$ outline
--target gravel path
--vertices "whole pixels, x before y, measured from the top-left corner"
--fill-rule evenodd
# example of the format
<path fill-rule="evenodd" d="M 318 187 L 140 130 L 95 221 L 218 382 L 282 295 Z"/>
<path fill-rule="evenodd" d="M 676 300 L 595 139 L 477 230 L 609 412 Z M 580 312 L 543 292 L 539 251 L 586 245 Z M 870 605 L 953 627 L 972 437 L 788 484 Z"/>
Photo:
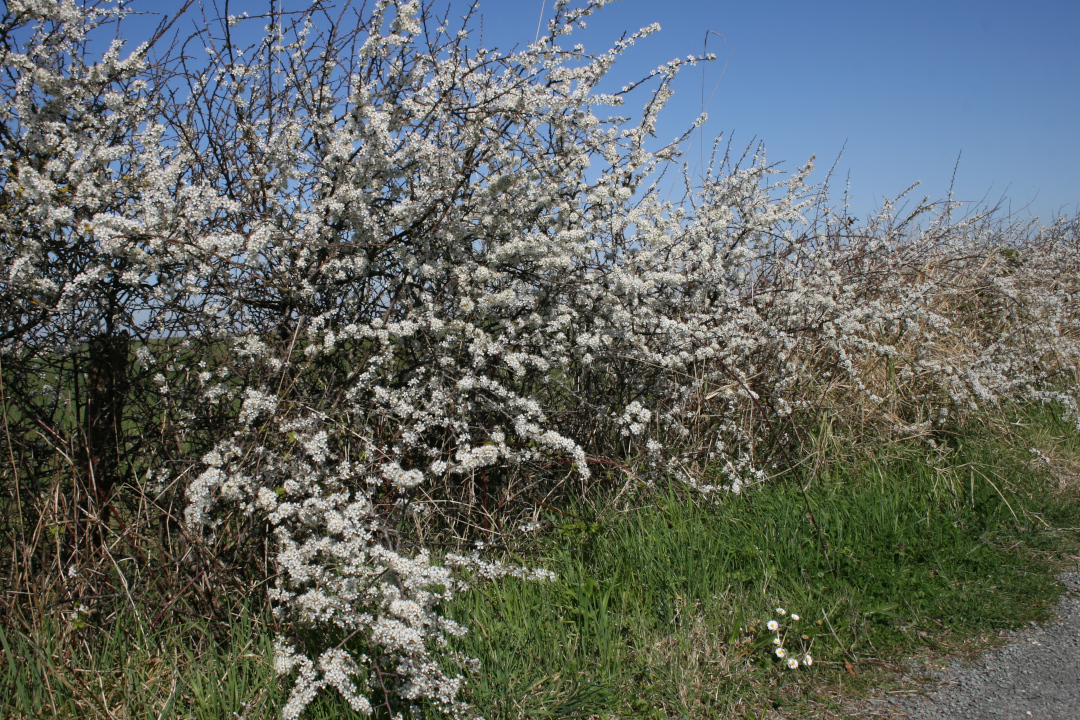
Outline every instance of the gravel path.
<path fill-rule="evenodd" d="M 1080 720 L 1080 572 L 1070 572 L 1058 576 L 1070 591 L 1063 596 L 1056 612 L 1058 620 L 1012 632 L 1009 644 L 982 657 L 973 665 L 965 667 L 958 663 L 932 679 L 939 687 L 927 696 L 905 699 L 870 700 L 854 718 L 909 718 L 916 720 Z"/>

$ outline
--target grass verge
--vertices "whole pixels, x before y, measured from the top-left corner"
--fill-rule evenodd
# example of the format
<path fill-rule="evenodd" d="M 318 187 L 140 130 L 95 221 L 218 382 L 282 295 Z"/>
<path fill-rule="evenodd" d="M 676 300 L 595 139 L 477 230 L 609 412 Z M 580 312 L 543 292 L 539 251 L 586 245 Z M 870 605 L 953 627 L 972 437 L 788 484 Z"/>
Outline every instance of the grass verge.
<path fill-rule="evenodd" d="M 901 658 L 928 651 L 947 654 L 1000 630 L 1044 617 L 1059 595 L 1053 559 L 1074 548 L 1080 521 L 1077 487 L 1067 482 L 1069 459 L 1080 457 L 1077 434 L 1048 411 L 1041 409 L 1015 414 L 1005 443 L 1001 430 L 971 428 L 945 439 L 952 447 L 945 459 L 912 446 L 844 467 L 808 483 L 807 497 L 823 536 L 811 524 L 800 487 L 785 482 L 708 502 L 670 494 L 642 496 L 639 506 L 573 520 L 549 518 L 556 531 L 537 541 L 539 553 L 524 560 L 554 570 L 559 580 L 544 585 L 507 579 L 461 600 L 457 616 L 473 628 L 460 649 L 483 661 L 483 671 L 470 680 L 470 699 L 491 718 L 544 717 L 705 717 L 839 716 L 837 698 L 891 682 L 889 669 Z M 771 637 L 763 626 L 779 605 L 801 614 L 815 665 L 790 672 L 772 655 Z M 1035 446 L 1050 462 L 1027 450 Z"/>
<path fill-rule="evenodd" d="M 644 490 L 621 505 L 547 517 L 547 527 L 506 559 L 553 570 L 559 579 L 544 584 L 506 578 L 457 599 L 451 613 L 472 629 L 456 648 L 481 661 L 483 669 L 468 681 L 467 698 L 488 718 L 841 717 L 841 700 L 894 686 L 904 657 L 971 651 L 1001 630 L 1044 617 L 1060 592 L 1053 575 L 1080 537 L 1080 494 L 1076 480 L 1080 436 L 1048 410 L 1028 408 L 997 427 L 969 427 L 940 439 L 950 450 L 944 455 L 910 444 L 858 462 L 834 462 L 830 474 L 810 479 L 804 492 L 792 481 L 708 500 L 672 491 Z M 268 718 L 277 716 L 285 694 L 272 669 L 272 634 L 263 608 L 241 609 L 227 627 L 198 623 L 155 629 L 131 611 L 81 616 L 73 633 L 70 609 L 57 608 L 56 621 L 36 628 L 0 627 L 0 717 L 197 718 Z M 803 615 L 799 630 L 815 659 L 813 667 L 786 671 L 772 654 L 772 635 L 763 626 L 779 605 Z M 335 697 L 324 697 L 304 717 L 319 719 L 360 717 Z M 821 534 L 807 516 L 807 499 Z"/>

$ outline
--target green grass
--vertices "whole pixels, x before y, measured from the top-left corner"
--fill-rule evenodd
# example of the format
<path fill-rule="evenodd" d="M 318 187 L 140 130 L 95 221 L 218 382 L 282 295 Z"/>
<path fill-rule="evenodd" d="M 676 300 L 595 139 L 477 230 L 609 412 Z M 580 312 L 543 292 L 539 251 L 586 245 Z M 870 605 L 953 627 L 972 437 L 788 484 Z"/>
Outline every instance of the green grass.
<path fill-rule="evenodd" d="M 89 616 L 87 626 L 71 635 L 60 632 L 53 622 L 31 634 L 0 627 L 0 647 L 3 651 L 3 674 L 0 678 L 0 716 L 16 718 L 58 717 L 87 718 L 179 717 L 206 720 L 234 717 L 236 711 L 248 718 L 273 716 L 282 699 L 271 667 L 272 637 L 246 613 L 239 615 L 227 629 L 196 623 L 151 630 L 146 622 L 128 612 L 109 619 L 105 633 L 93 628 L 98 619 Z"/>
<path fill-rule="evenodd" d="M 807 479 L 806 498 L 793 480 L 707 501 L 676 490 L 648 491 L 603 510 L 571 509 L 578 518 L 552 514 L 546 530 L 506 559 L 557 572 L 556 582 L 497 581 L 461 596 L 446 611 L 471 628 L 456 648 L 482 661 L 482 671 L 470 678 L 466 698 L 488 718 L 685 717 L 838 717 L 835 697 L 894 682 L 887 670 L 905 656 L 960 651 L 1002 629 L 1044 617 L 1061 590 L 1053 578 L 1059 554 L 1075 550 L 1080 518 L 1078 488 L 1026 450 L 1036 446 L 1063 469 L 1080 458 L 1080 435 L 1045 409 L 1028 409 L 997 429 L 974 426 L 938 439 L 952 449 L 945 459 L 916 445 L 895 447 L 877 457 L 832 464 L 832 475 Z M 129 613 L 105 618 L 91 616 L 77 633 L 46 625 L 35 632 L 0 629 L 0 715 L 5 717 L 242 718 L 274 718 L 287 693 L 271 667 L 272 637 L 262 609 L 237 612 L 229 625 L 190 624 L 152 630 Z M 816 665 L 790 673 L 776 664 L 763 625 L 778 604 L 802 615 Z M 308 710 L 308 718 L 360 718 L 336 697 L 323 697 Z M 806 513 L 807 499 L 822 532 L 820 536 Z"/>
<path fill-rule="evenodd" d="M 31 634 L 0 626 L 0 717 L 16 719 L 47 718 L 183 718 L 187 720 L 233 720 L 239 716 L 247 720 L 278 718 L 288 690 L 278 680 L 273 668 L 273 637 L 266 613 L 241 611 L 226 624 L 212 625 L 196 622 L 155 629 L 129 612 L 102 621 L 90 616 L 85 627 L 71 635 L 50 622 Z M 314 720 L 358 720 L 362 717 L 334 696 L 323 696 L 310 706 L 305 717 Z M 110 627 L 105 633 L 95 629 L 97 622 Z"/>
<path fill-rule="evenodd" d="M 856 673 L 926 647 L 943 649 L 967 639 L 1042 617 L 1061 592 L 1048 561 L 1051 552 L 1065 548 L 1071 536 L 1054 528 L 1080 528 L 1080 505 L 1075 494 L 1049 493 L 1046 476 L 1023 455 L 1002 453 L 997 437 L 969 432 L 942 467 L 936 467 L 915 447 L 809 483 L 808 498 L 829 552 L 831 568 L 795 483 L 778 483 L 710 503 L 671 494 L 648 497 L 642 508 L 555 524 L 560 529 L 529 562 L 556 571 L 559 581 L 543 584 L 506 580 L 463 599 L 454 612 L 473 628 L 460 649 L 484 662 L 483 672 L 470 680 L 469 698 L 490 717 L 639 717 L 652 711 L 657 717 L 755 717 L 769 709 L 821 711 L 827 689 Z M 778 604 L 801 613 L 811 624 L 816 665 L 808 671 L 782 671 L 756 640 L 764 635 L 760 625 Z M 1043 411 L 1029 418 L 1044 435 L 1059 432 L 1058 450 L 1076 449 L 1076 435 Z"/>

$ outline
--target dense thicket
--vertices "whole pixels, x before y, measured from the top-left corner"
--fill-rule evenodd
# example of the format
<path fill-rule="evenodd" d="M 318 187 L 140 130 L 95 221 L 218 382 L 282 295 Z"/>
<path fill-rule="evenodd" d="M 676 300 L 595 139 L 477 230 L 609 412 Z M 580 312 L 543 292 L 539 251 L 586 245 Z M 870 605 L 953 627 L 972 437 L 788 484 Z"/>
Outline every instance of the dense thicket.
<path fill-rule="evenodd" d="M 678 174 L 678 143 L 659 147 L 652 136 L 680 60 L 614 95 L 595 89 L 620 54 L 651 27 L 597 56 L 559 43 L 603 1 L 573 11 L 561 0 L 545 37 L 507 55 L 469 46 L 470 18 L 452 22 L 419 3 L 380 0 L 368 9 L 328 4 L 267 16 L 212 17 L 198 34 L 175 40 L 167 22 L 147 45 L 101 44 L 125 26 L 121 7 L 60 0 L 12 0 L 0 21 L 0 401 L 3 405 L 4 605 L 10 616 L 124 598 L 165 623 L 180 614 L 226 612 L 231 592 L 268 588 L 280 629 L 277 666 L 297 679 L 285 716 L 296 717 L 321 687 L 335 687 L 360 710 L 425 702 L 457 715 L 460 682 L 445 636 L 466 631 L 439 614 L 440 602 L 485 576 L 544 573 L 500 566 L 457 542 L 496 539 L 600 482 L 680 482 L 703 492 L 734 492 L 805 464 L 822 432 L 881 438 L 931 434 L 961 413 L 1021 396 L 1060 404 L 1077 417 L 1079 223 L 1018 226 L 987 212 L 958 213 L 951 201 L 900 210 L 890 203 L 864 225 L 830 210 L 824 188 L 806 185 L 810 165 L 775 182 L 762 154 L 722 155 L 673 202 L 656 188 L 661 171 Z M 607 117 L 606 109 L 644 90 L 645 105 L 634 118 Z"/>

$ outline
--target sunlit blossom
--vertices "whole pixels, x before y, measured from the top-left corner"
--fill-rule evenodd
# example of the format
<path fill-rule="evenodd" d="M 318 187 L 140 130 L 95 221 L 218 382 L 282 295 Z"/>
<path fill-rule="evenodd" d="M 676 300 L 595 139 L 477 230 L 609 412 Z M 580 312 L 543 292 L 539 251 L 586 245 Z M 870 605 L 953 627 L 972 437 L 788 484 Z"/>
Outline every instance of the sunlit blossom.
<path fill-rule="evenodd" d="M 444 614 L 455 597 L 483 581 L 509 576 L 545 583 L 552 573 L 493 560 L 498 538 L 465 538 L 466 554 L 447 553 L 406 529 L 432 508 L 459 507 L 459 519 L 494 518 L 489 489 L 589 479 L 610 453 L 637 483 L 677 483 L 703 495 L 743 492 L 781 474 L 790 460 L 776 450 L 801 436 L 797 418 L 845 412 L 857 436 L 925 438 L 974 409 L 1019 399 L 1055 404 L 1075 423 L 1079 390 L 1068 382 L 1080 358 L 1080 254 L 1068 222 L 1033 231 L 996 228 L 987 213 L 957 220 L 954 202 L 905 209 L 891 200 L 862 228 L 826 204 L 824 188 L 811 184 L 812 161 L 781 178 L 760 149 L 740 161 L 718 155 L 702 176 L 687 174 L 683 200 L 652 182 L 678 174 L 680 144 L 656 147 L 658 117 L 684 59 L 660 67 L 646 111 L 624 119 L 620 97 L 600 93 L 611 62 L 650 26 L 606 54 L 571 50 L 541 39 L 520 53 L 494 56 L 470 48 L 468 27 L 427 36 L 428 9 L 416 2 L 371 3 L 362 20 L 366 40 L 343 56 L 315 32 L 322 14 L 303 11 L 237 62 L 241 49 L 216 36 L 198 58 L 155 66 L 157 52 L 89 51 L 117 18 L 112 4 L 32 0 L 33 11 L 0 17 L 9 61 L 0 83 L 5 128 L 0 273 L 4 305 L 4 373 L 24 373 L 20 386 L 37 388 L 48 363 L 73 382 L 101 328 L 130 326 L 132 337 L 162 339 L 136 351 L 132 407 L 161 408 L 161 430 L 115 445 L 167 459 L 165 477 L 184 496 L 186 528 L 216 546 L 225 527 L 259 540 L 273 609 L 281 621 L 274 668 L 294 681 L 283 715 L 297 719 L 320 692 L 337 691 L 360 713 L 372 712 L 370 673 L 392 667 L 394 702 L 462 717 L 461 690 L 471 662 L 448 649 L 468 629 Z M 55 417 L 62 379 L 53 377 L 17 430 L 37 439 L 33 417 Z M 532 532 L 540 516 L 518 506 L 497 519 Z M 552 38 L 576 28 L 560 1 Z M 354 636 L 367 654 L 328 642 Z M 78 409 L 56 427 L 79 427 Z M 788 657 L 777 633 L 774 654 Z M 300 648 L 285 637 L 312 638 Z"/>

